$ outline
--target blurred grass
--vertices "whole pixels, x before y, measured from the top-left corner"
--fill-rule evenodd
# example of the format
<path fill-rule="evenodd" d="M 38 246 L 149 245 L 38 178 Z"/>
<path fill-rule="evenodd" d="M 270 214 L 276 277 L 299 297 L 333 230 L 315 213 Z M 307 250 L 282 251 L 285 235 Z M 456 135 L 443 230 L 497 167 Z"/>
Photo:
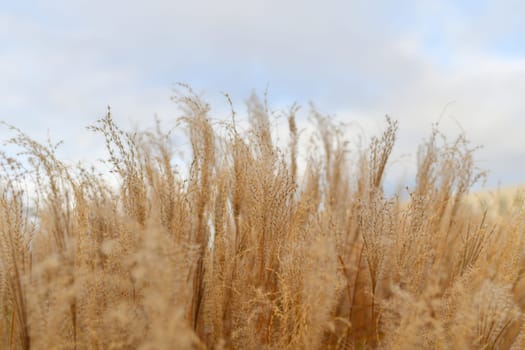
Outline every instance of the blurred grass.
<path fill-rule="evenodd" d="M 471 187 L 484 177 L 473 161 L 477 148 L 470 145 L 464 134 L 449 140 L 435 128 L 419 149 L 417 174 L 407 200 L 384 193 L 383 184 L 389 159 L 396 142 L 398 123 L 387 117 L 384 131 L 361 150 L 350 149 L 343 126 L 313 108 L 309 111 L 312 135 L 303 135 L 294 105 L 287 112 L 289 143 L 283 147 L 276 144 L 269 103 L 254 96 L 248 100 L 248 127 L 241 129 L 232 106 L 231 122 L 213 120 L 210 106 L 186 86 L 173 98 L 182 111 L 178 126 L 186 132 L 193 157 L 183 172 L 175 166 L 173 139 L 159 121 L 155 130 L 127 132 L 114 123 L 111 111 L 88 128 L 106 144 L 106 174 L 82 165 L 70 166 L 56 157 L 56 144 L 40 144 L 14 126 L 8 143 L 22 149 L 15 157 L 0 151 L 0 335 L 0 346 L 9 349 L 507 349 L 525 349 L 525 249 L 525 214 L 521 190 L 469 194 Z M 300 138 L 309 136 L 306 147 L 299 147 Z M 107 181 L 109 173 L 118 178 L 116 185 Z M 300 157 L 306 161 L 304 167 L 297 164 Z"/>

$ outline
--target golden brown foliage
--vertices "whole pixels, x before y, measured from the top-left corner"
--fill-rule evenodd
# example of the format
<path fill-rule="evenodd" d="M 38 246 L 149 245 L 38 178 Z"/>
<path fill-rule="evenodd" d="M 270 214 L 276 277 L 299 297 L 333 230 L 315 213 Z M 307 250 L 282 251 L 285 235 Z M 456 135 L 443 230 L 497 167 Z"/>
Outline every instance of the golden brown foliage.
<path fill-rule="evenodd" d="M 523 257 L 525 214 L 520 202 L 498 217 L 476 209 L 463 199 L 480 176 L 473 165 L 473 152 L 463 135 L 448 144 L 436 128 L 420 150 L 418 171 L 413 188 L 407 188 L 408 200 L 386 195 L 382 187 L 388 160 L 394 146 L 398 123 L 387 118 L 386 130 L 350 163 L 343 128 L 313 109 L 311 114 L 315 129 L 304 166 L 296 105 L 288 112 L 289 142 L 286 147 L 277 147 L 268 104 L 254 96 L 248 100 L 249 129 L 241 132 L 232 110 L 232 123 L 214 125 L 210 118 L 210 107 L 187 88 L 174 98 L 183 113 L 180 120 L 191 145 L 192 159 L 186 172 L 174 166 L 174 150 L 169 133 L 164 133 L 159 122 L 154 132 L 125 132 L 116 125 L 110 112 L 89 129 L 105 138 L 110 169 L 119 179 L 118 189 L 108 183 L 107 175 L 88 168 L 68 166 L 55 157 L 56 145 L 41 145 L 14 127 L 15 137 L 8 141 L 24 150 L 16 159 L 0 153 L 0 347 L 8 349 L 497 349 L 521 349 L 525 344 Z"/>

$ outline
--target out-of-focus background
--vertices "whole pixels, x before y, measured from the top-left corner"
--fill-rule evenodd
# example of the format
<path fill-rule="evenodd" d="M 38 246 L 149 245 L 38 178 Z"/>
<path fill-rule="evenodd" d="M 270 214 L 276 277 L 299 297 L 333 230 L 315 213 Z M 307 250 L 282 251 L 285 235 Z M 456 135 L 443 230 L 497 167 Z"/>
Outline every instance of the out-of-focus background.
<path fill-rule="evenodd" d="M 2 1 L 0 9 L 0 119 L 19 127 L 37 139 L 63 139 L 62 156 L 71 159 L 90 160 L 104 155 L 100 139 L 85 131 L 85 127 L 104 114 L 110 104 L 118 122 L 125 127 L 151 125 L 155 114 L 171 126 L 178 113 L 170 99 L 176 82 L 187 82 L 213 104 L 218 117 L 227 117 L 229 108 L 221 92 L 230 92 L 238 112 L 244 111 L 244 102 L 253 89 L 262 94 L 267 88 L 270 104 L 275 108 L 285 108 L 296 101 L 306 107 L 312 99 L 320 111 L 328 113 L 358 129 L 365 138 L 380 131 L 387 113 L 400 122 L 399 139 L 395 149 L 389 186 L 395 186 L 397 179 L 414 177 L 416 148 L 430 132 L 433 123 L 439 123 L 441 131 L 452 137 L 465 130 L 472 143 L 485 146 L 477 154 L 478 166 L 490 170 L 486 187 L 520 185 L 525 173 L 525 26 L 525 1 L 278 1 L 274 0 L 164 1 L 35 0 L 31 1 Z M 7 128 L 0 128 L 0 138 L 8 137 Z"/>

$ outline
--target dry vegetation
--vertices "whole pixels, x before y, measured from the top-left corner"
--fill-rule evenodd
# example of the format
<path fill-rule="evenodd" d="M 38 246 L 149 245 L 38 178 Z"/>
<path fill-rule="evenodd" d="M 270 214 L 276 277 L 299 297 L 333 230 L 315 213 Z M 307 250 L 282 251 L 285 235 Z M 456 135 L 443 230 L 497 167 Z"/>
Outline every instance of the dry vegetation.
<path fill-rule="evenodd" d="M 418 152 L 418 170 L 414 187 L 405 189 L 409 200 L 386 196 L 382 188 L 384 172 L 396 138 L 397 123 L 387 118 L 386 130 L 350 162 L 343 129 L 314 110 L 310 111 L 315 130 L 307 153 L 298 145 L 301 134 L 295 119 L 296 107 L 288 112 L 289 145 L 276 147 L 268 105 L 253 97 L 248 104 L 249 127 L 242 130 L 235 122 L 235 112 L 231 123 L 211 123 L 208 106 L 189 89 L 174 98 L 182 109 L 181 125 L 186 131 L 193 151 L 188 173 L 174 167 L 172 138 L 159 127 L 155 132 L 124 133 L 114 122 L 109 112 L 90 129 L 105 139 L 110 170 L 120 179 L 118 189 L 108 184 L 106 174 L 67 165 L 56 157 L 54 145 L 40 145 L 16 128 L 9 143 L 20 146 L 24 152 L 14 158 L 2 153 L 0 212 L 0 348 L 13 349 L 493 349 L 525 349 L 523 258 L 525 212 L 518 202 L 502 216 L 487 215 L 463 200 L 480 176 L 473 164 L 473 150 L 463 136 L 447 143 L 435 129 Z M 307 154 L 304 170 L 299 155 Z"/>

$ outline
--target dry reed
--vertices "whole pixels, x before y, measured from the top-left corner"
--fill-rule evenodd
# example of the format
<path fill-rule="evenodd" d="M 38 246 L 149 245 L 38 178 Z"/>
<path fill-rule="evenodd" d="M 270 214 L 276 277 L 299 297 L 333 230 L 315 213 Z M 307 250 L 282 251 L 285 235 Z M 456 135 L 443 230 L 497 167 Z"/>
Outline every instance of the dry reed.
<path fill-rule="evenodd" d="M 384 194 L 383 181 L 399 124 L 389 118 L 383 135 L 371 140 L 369 148 L 356 153 L 352 164 L 343 128 L 312 108 L 311 115 L 315 128 L 307 156 L 302 151 L 296 105 L 288 111 L 289 143 L 284 148 L 276 145 L 269 104 L 253 95 L 248 101 L 249 128 L 241 131 L 232 107 L 232 123 L 213 123 L 210 107 L 186 86 L 173 98 L 181 108 L 180 125 L 187 133 L 193 157 L 186 172 L 174 166 L 174 149 L 170 135 L 158 124 L 154 131 L 127 133 L 115 124 L 111 111 L 89 128 L 104 138 L 108 155 L 107 166 L 119 179 L 118 189 L 106 182 L 107 175 L 86 168 L 68 166 L 55 156 L 56 144 L 39 144 L 18 129 L 10 127 L 15 136 L 6 142 L 23 150 L 14 158 L 0 152 L 0 313 L 0 346 L 7 349 L 494 349 L 521 349 L 525 345 L 523 255 L 525 214 L 520 201 L 500 216 L 488 215 L 465 200 L 470 187 L 484 175 L 475 169 L 472 149 L 463 135 L 448 143 L 436 128 L 420 149 L 418 173 L 407 200 Z"/>

